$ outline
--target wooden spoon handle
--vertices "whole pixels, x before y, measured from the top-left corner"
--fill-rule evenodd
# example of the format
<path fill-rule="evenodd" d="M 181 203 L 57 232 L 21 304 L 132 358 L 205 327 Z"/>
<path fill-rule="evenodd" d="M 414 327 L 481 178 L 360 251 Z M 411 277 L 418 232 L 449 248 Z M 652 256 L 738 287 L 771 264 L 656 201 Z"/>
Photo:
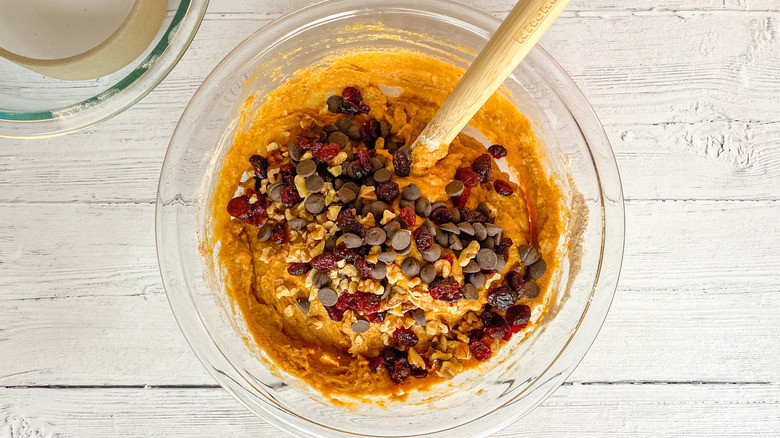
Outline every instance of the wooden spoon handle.
<path fill-rule="evenodd" d="M 449 145 L 487 100 L 498 88 L 528 53 L 567 5 L 570 0 L 520 0 L 512 10 L 456 86 L 454 90 L 434 116 L 412 146 L 414 155 L 413 161 L 415 169 L 419 171 L 429 168 L 446 155 Z"/>

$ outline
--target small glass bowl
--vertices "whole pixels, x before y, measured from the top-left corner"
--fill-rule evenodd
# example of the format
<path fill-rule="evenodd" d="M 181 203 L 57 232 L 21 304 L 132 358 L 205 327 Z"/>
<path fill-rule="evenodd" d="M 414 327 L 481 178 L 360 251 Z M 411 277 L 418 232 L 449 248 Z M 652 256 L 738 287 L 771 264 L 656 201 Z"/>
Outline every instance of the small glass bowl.
<path fill-rule="evenodd" d="M 151 44 L 137 59 L 118 71 L 106 76 L 91 80 L 69 81 L 50 78 L 22 67 L 8 60 L 0 58 L 0 138 L 26 138 L 52 136 L 74 132 L 89 127 L 113 117 L 133 105 L 158 85 L 174 67 L 189 46 L 199 27 L 207 8 L 208 0 L 169 0 L 167 12 L 160 29 Z"/>
<path fill-rule="evenodd" d="M 253 341 L 239 310 L 231 303 L 210 260 L 203 258 L 199 249 L 210 233 L 209 209 L 217 176 L 236 132 L 240 108 L 248 96 L 263 96 L 299 69 L 343 50 L 406 48 L 416 50 L 465 68 L 501 23 L 496 18 L 452 1 L 333 0 L 319 3 L 278 20 L 244 41 L 217 66 L 194 96 L 175 130 L 162 170 L 157 200 L 156 224 L 158 257 L 165 286 L 175 316 L 192 349 L 215 379 L 242 404 L 272 424 L 299 437 L 483 437 L 511 424 L 545 399 L 567 378 L 588 350 L 606 316 L 618 279 L 623 254 L 624 220 L 622 191 L 617 167 L 604 130 L 581 92 L 556 62 L 543 50 L 536 46 L 504 85 L 506 94 L 529 119 L 546 152 L 548 172 L 560 183 L 568 203 L 580 193 L 588 215 L 577 240 L 569 235 L 560 248 L 572 247 L 582 257 L 561 265 L 551 305 L 543 323 L 522 342 L 500 350 L 493 363 L 463 373 L 425 393 L 413 393 L 405 404 L 392 403 L 385 409 L 366 403 L 349 410 L 329 404 L 320 394 L 274 367 Z"/>

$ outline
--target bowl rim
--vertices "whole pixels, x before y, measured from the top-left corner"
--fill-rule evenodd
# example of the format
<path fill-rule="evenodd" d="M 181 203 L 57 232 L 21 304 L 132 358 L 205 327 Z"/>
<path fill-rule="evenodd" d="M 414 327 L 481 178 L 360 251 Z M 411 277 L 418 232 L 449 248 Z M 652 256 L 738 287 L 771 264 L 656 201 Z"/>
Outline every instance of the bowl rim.
<path fill-rule="evenodd" d="M 615 294 L 622 265 L 625 242 L 625 215 L 622 184 L 616 161 L 604 128 L 592 107 L 580 89 L 557 61 L 543 48 L 536 44 L 533 50 L 553 67 L 558 80 L 565 82 L 570 96 L 580 104 L 579 115 L 573 113 L 570 105 L 565 105 L 586 143 L 601 194 L 602 242 L 595 279 L 591 291 L 591 300 L 585 307 L 578 323 L 558 355 L 536 379 L 540 381 L 563 356 L 572 355 L 571 364 L 562 372 L 549 379 L 557 382 L 550 385 L 547 391 L 526 412 L 516 413 L 494 423 L 493 427 L 486 428 L 483 437 L 500 430 L 513 423 L 548 398 L 574 370 L 587 353 L 602 327 Z M 247 43 L 263 34 L 271 34 L 265 38 L 275 43 L 287 37 L 283 30 L 291 20 L 318 10 L 328 8 L 324 16 L 330 18 L 352 11 L 384 6 L 395 11 L 405 10 L 431 13 L 434 7 L 457 7 L 491 24 L 491 29 L 479 28 L 491 33 L 502 21 L 474 7 L 450 0 L 430 0 L 422 7 L 409 0 L 400 2 L 410 7 L 382 4 L 381 0 L 364 0 L 358 8 L 351 0 L 322 0 L 283 16 L 253 33 L 228 53 L 204 80 L 187 105 L 172 136 L 163 164 L 156 203 L 155 222 L 158 263 L 166 292 L 175 318 L 193 352 L 216 381 L 242 405 L 271 424 L 287 432 L 320 437 L 318 433 L 326 430 L 349 436 L 369 436 L 335 429 L 288 411 L 280 412 L 261 405 L 262 414 L 254 404 L 250 405 L 241 393 L 249 391 L 232 377 L 240 375 L 208 333 L 198 311 L 199 328 L 186 319 L 179 297 L 168 284 L 164 266 L 162 227 L 163 215 L 162 185 L 182 123 L 188 116 L 193 103 L 212 78 L 227 68 L 229 63 Z M 470 421 L 432 432 L 405 436 L 438 436 L 442 433 L 451 433 L 468 424 L 485 419 L 513 402 L 515 398 Z M 196 345 L 188 331 L 191 330 L 201 329 L 212 342 L 209 346 Z M 582 131 L 579 121 L 586 118 L 599 129 L 589 135 Z M 298 425 L 285 421 L 287 417 L 299 418 L 319 430 L 303 429 Z M 601 174 L 610 174 L 611 198 L 605 201 L 606 188 Z M 215 366 L 215 360 L 236 374 L 228 376 L 225 369 Z M 603 275 L 606 261 L 614 272 Z M 602 147 L 598 156 L 594 155 L 593 145 Z M 577 351 L 568 348 L 577 337 Z M 609 230 L 617 240 L 607 242 Z M 588 330 L 581 330 L 586 322 L 590 326 Z M 603 278 L 605 288 L 598 288 Z M 600 313 L 593 315 L 594 307 Z M 213 347 L 212 351 L 204 351 L 209 347 Z M 275 402 L 264 397 L 270 404 Z M 344 5 L 341 9 L 333 5 Z M 477 26 L 472 20 L 469 25 Z M 613 216 L 608 219 L 607 212 Z M 590 139 L 594 135 L 599 138 Z"/>
<path fill-rule="evenodd" d="M 0 138 L 9 138 L 16 139 L 52 137 L 71 133 L 91 127 L 112 118 L 132 106 L 148 94 L 162 82 L 177 64 L 189 47 L 201 24 L 210 0 L 182 0 L 176 9 L 173 17 L 157 43 L 146 57 L 134 60 L 136 67 L 108 88 L 86 99 L 64 106 L 47 110 L 27 111 L 0 110 Z M 175 55 L 167 58 L 168 53 Z"/>

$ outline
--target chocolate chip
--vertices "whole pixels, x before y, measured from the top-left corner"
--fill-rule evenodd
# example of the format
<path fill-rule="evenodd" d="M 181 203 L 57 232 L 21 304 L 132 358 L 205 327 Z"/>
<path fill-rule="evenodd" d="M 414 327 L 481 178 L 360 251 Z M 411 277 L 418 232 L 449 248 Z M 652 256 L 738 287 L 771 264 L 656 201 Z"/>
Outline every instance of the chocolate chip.
<path fill-rule="evenodd" d="M 419 187 L 414 184 L 410 184 L 403 188 L 401 194 L 403 199 L 410 201 L 416 201 L 420 198 L 421 194 Z"/>
<path fill-rule="evenodd" d="M 352 249 L 357 248 L 363 245 L 363 239 L 357 235 L 352 233 L 346 233 L 342 236 L 342 240 L 346 247 Z"/>
<path fill-rule="evenodd" d="M 304 297 L 299 297 L 294 300 L 296 304 L 300 310 L 304 315 L 309 313 L 310 308 L 310 303 L 308 299 Z"/>
<path fill-rule="evenodd" d="M 396 257 L 396 252 L 393 250 L 388 250 L 377 254 L 377 259 L 382 262 L 386 264 L 390 264 L 394 262 Z"/>
<path fill-rule="evenodd" d="M 411 232 L 408 230 L 399 230 L 393 235 L 392 240 L 392 247 L 398 251 L 404 250 L 410 245 L 411 241 Z"/>
<path fill-rule="evenodd" d="M 342 166 L 345 170 L 347 175 L 351 178 L 356 179 L 357 177 L 354 170 L 355 162 L 347 162 L 343 164 L 342 165 Z"/>
<path fill-rule="evenodd" d="M 485 276 L 482 272 L 478 272 L 469 276 L 469 283 L 473 285 L 476 288 L 480 288 L 484 285 L 485 281 Z"/>
<path fill-rule="evenodd" d="M 462 181 L 453 181 L 446 185 L 445 190 L 448 196 L 453 197 L 460 196 L 463 192 L 465 187 Z"/>
<path fill-rule="evenodd" d="M 392 288 L 389 284 L 385 283 L 384 285 L 384 289 L 383 293 L 380 298 L 382 300 L 387 300 L 389 297 L 392 290 Z"/>
<path fill-rule="evenodd" d="M 381 156 L 375 156 L 370 159 L 372 170 L 375 172 L 385 167 L 385 164 Z"/>
<path fill-rule="evenodd" d="M 307 224 L 306 220 L 301 218 L 297 218 L 288 222 L 288 224 L 291 228 L 295 230 L 300 231 L 306 228 Z"/>
<path fill-rule="evenodd" d="M 530 266 L 539 260 L 539 255 L 536 249 L 531 246 L 526 244 L 521 246 L 518 248 L 519 256 L 520 261 L 526 266 Z"/>
<path fill-rule="evenodd" d="M 266 223 L 261 226 L 258 232 L 257 237 L 258 241 L 263 242 L 264 242 L 268 241 L 271 237 L 273 231 L 273 227 L 270 223 Z"/>
<path fill-rule="evenodd" d="M 477 212 L 478 211 L 483 214 L 486 218 L 489 218 L 491 214 L 489 207 L 484 203 L 479 203 L 477 208 Z"/>
<path fill-rule="evenodd" d="M 441 257 L 442 249 L 441 245 L 436 244 L 432 244 L 429 248 L 421 253 L 424 260 L 428 262 L 432 263 L 436 261 Z"/>
<path fill-rule="evenodd" d="M 410 254 L 412 249 L 413 245 L 410 244 L 405 248 L 401 250 L 397 250 L 397 254 L 400 256 L 405 256 Z"/>
<path fill-rule="evenodd" d="M 352 323 L 351 327 L 352 331 L 359 334 L 367 332 L 370 328 L 370 323 L 366 320 L 362 319 L 358 319 L 358 320 L 353 323 Z"/>
<path fill-rule="evenodd" d="M 458 236 L 452 233 L 449 237 L 449 247 L 454 251 L 459 251 L 463 250 L 464 246 L 463 246 L 462 242 Z"/>
<path fill-rule="evenodd" d="M 338 144 L 339 148 L 343 149 L 349 144 L 349 139 L 347 135 L 339 131 L 330 133 L 328 137 L 328 142 Z"/>
<path fill-rule="evenodd" d="M 532 299 L 539 297 L 540 289 L 536 282 L 531 281 L 527 281 L 524 285 L 522 296 L 523 298 Z"/>
<path fill-rule="evenodd" d="M 334 305 L 338 302 L 338 294 L 333 289 L 329 288 L 323 288 L 318 291 L 318 298 L 322 305 L 326 307 L 330 307 Z"/>
<path fill-rule="evenodd" d="M 381 228 L 377 227 L 373 227 L 367 231 L 365 240 L 366 244 L 373 246 L 377 246 L 383 244 L 387 238 L 386 232 Z"/>
<path fill-rule="evenodd" d="M 358 124 L 352 124 L 349 128 L 347 134 L 351 140 L 356 141 L 357 141 L 361 140 L 360 127 Z"/>
<path fill-rule="evenodd" d="M 467 284 L 462 287 L 461 291 L 464 298 L 470 301 L 477 301 L 479 298 L 479 294 L 474 286 L 470 284 Z"/>
<path fill-rule="evenodd" d="M 313 175 L 306 179 L 305 184 L 305 188 L 311 193 L 320 193 L 324 186 L 324 181 L 322 177 L 318 175 Z"/>
<path fill-rule="evenodd" d="M 326 272 L 318 271 L 313 274 L 312 279 L 312 283 L 314 287 L 318 289 L 327 286 L 331 284 L 331 280 L 329 276 Z"/>
<path fill-rule="evenodd" d="M 325 133 L 329 135 L 334 132 L 338 131 L 338 128 L 333 124 L 329 124 L 324 126 L 323 125 L 322 129 Z"/>
<path fill-rule="evenodd" d="M 336 95 L 332 95 L 334 96 L 330 96 L 327 100 L 328 111 L 332 113 L 338 113 L 340 108 L 343 101 L 343 100 L 342 96 Z"/>
<path fill-rule="evenodd" d="M 401 265 L 401 269 L 404 274 L 408 277 L 412 277 L 416 276 L 420 273 L 421 267 L 420 261 L 413 257 L 409 257 L 404 259 Z"/>
<path fill-rule="evenodd" d="M 387 238 L 391 239 L 394 237 L 395 233 L 399 231 L 401 229 L 401 225 L 399 221 L 395 220 L 393 220 L 385 225 L 383 228 L 387 236 Z"/>
<path fill-rule="evenodd" d="M 466 222 L 462 222 L 457 225 L 457 226 L 460 230 L 463 233 L 467 235 L 472 236 L 474 235 L 475 231 L 473 227 L 470 223 Z"/>
<path fill-rule="evenodd" d="M 420 272 L 420 277 L 423 282 L 427 284 L 431 283 L 436 277 L 436 271 L 434 265 L 430 264 L 423 267 Z"/>
<path fill-rule="evenodd" d="M 279 202 L 281 201 L 282 192 L 284 191 L 284 186 L 280 183 L 275 183 L 268 188 L 268 193 L 272 200 Z"/>
<path fill-rule="evenodd" d="M 317 194 L 313 194 L 306 198 L 305 207 L 308 212 L 314 215 L 321 213 L 325 208 L 326 205 L 324 196 Z"/>
<path fill-rule="evenodd" d="M 483 239 L 484 241 L 487 236 L 487 229 L 485 229 L 485 226 L 478 222 L 474 222 L 471 226 L 474 227 L 474 236 L 477 240 L 482 241 Z"/>
<path fill-rule="evenodd" d="M 334 189 L 338 191 L 339 190 L 344 186 L 344 181 L 340 179 L 335 179 L 333 182 Z"/>
<path fill-rule="evenodd" d="M 436 230 L 435 238 L 439 245 L 444 246 L 449 246 L 449 235 L 440 229 Z"/>
<path fill-rule="evenodd" d="M 463 272 L 469 274 L 471 274 L 476 273 L 481 271 L 481 268 L 478 263 L 476 263 L 473 259 L 469 261 L 469 263 L 464 267 L 463 268 Z"/>
<path fill-rule="evenodd" d="M 336 126 L 339 130 L 340 131 L 345 134 L 347 133 L 349 128 L 352 124 L 352 122 L 350 118 L 345 116 L 339 119 L 335 124 Z"/>
<path fill-rule="evenodd" d="M 492 237 L 487 237 L 481 244 L 482 247 L 490 249 L 494 249 L 495 247 L 495 239 Z"/>
<path fill-rule="evenodd" d="M 296 143 L 292 143 L 288 148 L 288 152 L 291 159 L 297 162 L 301 160 L 306 151 L 302 148 Z"/>
<path fill-rule="evenodd" d="M 410 201 L 405 199 L 401 199 L 399 202 L 399 207 L 401 208 L 405 208 L 410 207 L 414 212 L 415 207 L 415 203 L 414 201 Z"/>
<path fill-rule="evenodd" d="M 387 269 L 385 264 L 383 263 L 377 263 L 371 267 L 371 274 L 374 279 L 381 280 L 385 278 L 386 278 L 387 273 Z"/>
<path fill-rule="evenodd" d="M 430 202 L 426 198 L 420 197 L 422 198 L 417 199 L 415 203 L 415 209 L 418 215 L 422 217 L 427 217 L 431 214 L 432 208 Z"/>
<path fill-rule="evenodd" d="M 460 230 L 455 224 L 451 223 L 446 223 L 440 226 L 441 230 L 445 231 L 452 234 L 456 234 L 456 235 L 460 234 Z"/>
<path fill-rule="evenodd" d="M 498 271 L 502 271 L 505 269 L 506 265 L 506 261 L 505 261 L 503 256 L 498 256 L 497 258 L 497 262 L 495 267 L 494 270 Z"/>
<path fill-rule="evenodd" d="M 426 218 L 422 223 L 422 226 L 425 226 L 431 234 L 432 235 L 434 235 L 436 231 L 436 227 L 434 225 L 430 220 Z"/>
<path fill-rule="evenodd" d="M 483 270 L 492 270 L 495 268 L 498 258 L 495 252 L 491 249 L 483 248 L 478 253 L 476 257 L 477 262 Z"/>
<path fill-rule="evenodd" d="M 434 210 L 435 210 L 440 207 L 446 207 L 446 204 L 445 204 L 441 202 L 437 202 L 433 204 L 432 203 L 431 209 Z"/>
<path fill-rule="evenodd" d="M 537 280 L 543 276 L 546 271 L 547 266 L 545 261 L 541 258 L 529 267 L 527 273 L 532 279 Z"/>
<path fill-rule="evenodd" d="M 388 209 L 388 205 L 381 201 L 375 201 L 370 204 L 364 208 L 364 215 L 368 213 L 373 214 L 376 222 L 380 221 L 383 216 L 384 211 Z"/>
<path fill-rule="evenodd" d="M 385 138 L 389 136 L 391 131 L 391 126 L 388 122 L 384 121 L 380 121 L 379 124 L 381 137 L 385 137 Z"/>
<path fill-rule="evenodd" d="M 296 168 L 297 174 L 303 176 L 301 177 L 307 178 L 311 176 L 316 172 L 317 168 L 317 164 L 311 159 L 306 160 L 302 161 L 298 164 Z"/>
<path fill-rule="evenodd" d="M 503 229 L 493 224 L 487 223 L 485 226 L 487 233 L 488 236 L 496 237 Z"/>
<path fill-rule="evenodd" d="M 337 247 L 337 239 L 335 236 L 331 236 L 325 243 L 325 250 L 332 251 Z"/>
<path fill-rule="evenodd" d="M 424 310 L 423 310 L 419 308 L 415 309 L 410 312 L 412 317 L 418 325 L 425 327 L 426 325 L 426 321 L 425 314 Z"/>
<path fill-rule="evenodd" d="M 356 192 L 352 190 L 352 188 L 345 184 L 338 192 L 339 199 L 344 203 L 347 204 L 355 200 L 357 196 Z"/>
<path fill-rule="evenodd" d="M 376 181 L 380 183 L 390 181 L 392 178 L 392 173 L 389 169 L 385 168 L 383 168 L 378 170 L 374 173 L 373 177 Z"/>

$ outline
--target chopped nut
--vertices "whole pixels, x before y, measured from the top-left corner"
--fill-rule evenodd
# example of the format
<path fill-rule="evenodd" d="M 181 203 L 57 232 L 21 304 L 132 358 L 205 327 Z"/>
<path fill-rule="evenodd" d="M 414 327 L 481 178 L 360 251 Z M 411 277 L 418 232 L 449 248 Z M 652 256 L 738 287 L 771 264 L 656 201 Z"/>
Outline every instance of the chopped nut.
<path fill-rule="evenodd" d="M 347 153 L 343 151 L 341 151 L 333 158 L 332 163 L 335 166 L 342 164 L 347 158 Z"/>
<path fill-rule="evenodd" d="M 284 310 L 283 312 L 285 316 L 290 317 L 292 317 L 294 313 L 294 308 L 292 305 L 288 305 Z"/>
<path fill-rule="evenodd" d="M 480 249 L 479 243 L 475 239 L 462 251 L 458 259 L 458 264 L 462 267 L 464 267 L 476 256 Z"/>
<path fill-rule="evenodd" d="M 271 142 L 266 146 L 266 150 L 269 152 L 275 151 L 279 149 L 281 147 L 275 142 Z"/>
<path fill-rule="evenodd" d="M 410 348 L 408 351 L 408 360 L 411 365 L 417 368 L 421 368 L 423 369 L 427 368 L 425 362 L 420 355 L 416 352 L 414 348 Z"/>
<path fill-rule="evenodd" d="M 340 176 L 343 172 L 343 169 L 341 165 L 333 165 L 335 166 L 328 167 L 328 171 L 332 175 L 336 177 Z"/>
<path fill-rule="evenodd" d="M 438 276 L 444 277 L 448 277 L 451 271 L 451 266 L 449 262 L 443 259 L 439 259 L 434 263 L 434 267 Z"/>
<path fill-rule="evenodd" d="M 433 360 L 442 360 L 446 361 L 452 358 L 454 356 L 450 353 L 443 352 L 441 351 L 436 350 L 431 354 L 430 358 Z"/>
<path fill-rule="evenodd" d="M 375 187 L 371 186 L 365 186 L 365 185 L 360 187 L 360 190 L 359 197 L 365 200 L 370 200 L 374 201 L 377 200 L 375 191 Z"/>
<path fill-rule="evenodd" d="M 470 358 L 471 354 L 467 343 L 460 342 L 453 348 L 453 355 L 458 359 L 462 360 L 466 360 Z"/>
<path fill-rule="evenodd" d="M 257 202 L 258 200 L 258 198 L 256 194 L 254 194 L 250 197 L 249 202 L 251 204 L 253 204 Z"/>
<path fill-rule="evenodd" d="M 337 218 L 341 210 L 341 206 L 339 205 L 331 205 L 328 209 L 327 216 L 330 221 L 335 221 Z"/>
<path fill-rule="evenodd" d="M 385 210 L 383 213 L 383 216 L 380 222 L 382 224 L 380 225 L 385 225 L 394 219 L 396 216 L 394 213 L 389 210 Z"/>

